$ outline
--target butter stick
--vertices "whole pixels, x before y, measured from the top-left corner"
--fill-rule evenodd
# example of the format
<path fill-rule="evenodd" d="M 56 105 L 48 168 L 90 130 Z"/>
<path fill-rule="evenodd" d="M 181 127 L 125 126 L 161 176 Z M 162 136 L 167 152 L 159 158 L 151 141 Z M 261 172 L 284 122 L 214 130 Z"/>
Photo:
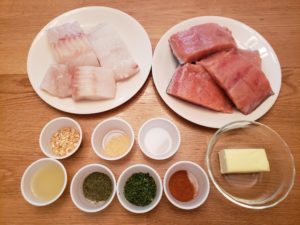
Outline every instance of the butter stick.
<path fill-rule="evenodd" d="M 265 149 L 224 149 L 219 152 L 220 169 L 222 174 L 239 173 L 246 173 L 265 172 L 270 171 L 270 168 Z"/>

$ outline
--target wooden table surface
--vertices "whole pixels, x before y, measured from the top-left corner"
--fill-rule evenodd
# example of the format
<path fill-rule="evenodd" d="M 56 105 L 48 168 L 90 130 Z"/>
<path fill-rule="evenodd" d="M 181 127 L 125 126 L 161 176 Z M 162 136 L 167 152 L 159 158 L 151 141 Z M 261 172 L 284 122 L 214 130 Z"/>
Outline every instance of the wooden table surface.
<path fill-rule="evenodd" d="M 282 85 L 278 100 L 268 113 L 258 121 L 271 127 L 279 133 L 289 145 L 294 156 L 298 175 L 300 160 L 300 91 L 300 1 L 188 1 L 128 1 L 48 1 L 29 0 L 25 1 L 1 0 L 0 5 L 0 196 L 0 224 L 113 224 L 117 223 L 128 224 L 206 224 L 300 224 L 300 182 L 297 178 L 293 189 L 288 197 L 276 207 L 258 211 L 241 208 L 224 199 L 212 184 L 207 202 L 198 209 L 191 211 L 184 211 L 176 208 L 163 196 L 159 205 L 152 212 L 141 215 L 136 215 L 128 212 L 121 206 L 116 197 L 108 208 L 102 212 L 93 214 L 86 214 L 78 210 L 71 201 L 69 190 L 70 180 L 79 168 L 89 163 L 101 163 L 111 168 L 117 178 L 124 169 L 135 163 L 145 163 L 156 168 L 162 178 L 170 165 L 179 160 L 190 160 L 198 163 L 206 169 L 204 158 L 208 142 L 215 130 L 195 125 L 181 118 L 168 108 L 155 90 L 151 73 L 145 84 L 135 97 L 125 104 L 110 111 L 93 115 L 72 115 L 54 109 L 41 100 L 32 89 L 26 71 L 27 54 L 32 40 L 42 27 L 55 17 L 69 10 L 89 5 L 106 6 L 121 10 L 133 16 L 144 26 L 150 37 L 153 49 L 162 35 L 172 26 L 183 20 L 197 16 L 214 15 L 229 17 L 242 21 L 252 27 L 264 36 L 274 48 L 280 61 L 282 70 Z M 60 116 L 69 116 L 79 121 L 83 129 L 83 143 L 79 151 L 72 157 L 62 161 L 67 170 L 69 179 L 67 187 L 61 198 L 52 205 L 45 207 L 33 207 L 23 199 L 20 190 L 20 181 L 25 168 L 32 162 L 44 156 L 39 149 L 38 139 L 42 126 L 51 119 Z M 136 137 L 139 128 L 143 122 L 152 117 L 164 117 L 173 120 L 178 126 L 182 135 L 182 143 L 179 151 L 173 158 L 159 162 L 146 158 L 135 143 L 132 151 L 128 157 L 116 162 L 109 162 L 99 159 L 92 151 L 90 141 L 91 132 L 98 122 L 112 116 L 120 116 L 132 124 Z"/>

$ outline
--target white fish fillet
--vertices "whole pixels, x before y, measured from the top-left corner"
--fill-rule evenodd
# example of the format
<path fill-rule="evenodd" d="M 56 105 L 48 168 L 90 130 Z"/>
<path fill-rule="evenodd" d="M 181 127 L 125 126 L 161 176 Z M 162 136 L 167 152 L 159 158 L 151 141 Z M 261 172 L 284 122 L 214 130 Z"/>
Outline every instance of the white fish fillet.
<path fill-rule="evenodd" d="M 67 64 L 75 66 L 99 66 L 99 61 L 98 63 L 97 57 L 94 51 L 85 34 L 81 28 L 78 22 L 74 22 L 72 23 L 68 23 L 58 26 L 51 28 L 47 32 L 48 39 L 55 59 L 57 63 L 62 64 Z"/>
<path fill-rule="evenodd" d="M 114 71 L 115 75 L 116 81 L 124 80 L 134 75 L 139 71 L 139 67 L 130 54 L 126 45 L 117 31 L 111 24 L 99 24 L 93 29 L 87 35 L 90 42 L 100 62 L 101 66 L 105 67 L 110 68 Z"/>
<path fill-rule="evenodd" d="M 67 65 L 61 64 L 52 64 L 54 65 L 50 65 L 46 73 L 40 86 L 41 89 L 46 91 L 52 95 L 55 96 L 62 98 L 70 97 L 72 93 L 72 87 L 71 89 L 72 80 L 72 76 Z"/>
<path fill-rule="evenodd" d="M 102 67 L 93 67 L 85 66 L 83 67 L 78 67 L 73 77 L 72 97 L 75 101 L 82 100 L 95 100 L 110 99 L 115 97 L 116 89 L 116 83 L 113 71 L 110 69 Z"/>

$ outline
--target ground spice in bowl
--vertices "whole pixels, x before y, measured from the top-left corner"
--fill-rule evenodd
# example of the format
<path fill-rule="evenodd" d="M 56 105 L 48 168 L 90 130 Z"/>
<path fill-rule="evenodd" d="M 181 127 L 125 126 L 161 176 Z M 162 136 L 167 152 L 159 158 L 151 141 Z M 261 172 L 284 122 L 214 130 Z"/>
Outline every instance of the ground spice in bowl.
<path fill-rule="evenodd" d="M 93 172 L 86 177 L 83 183 L 83 193 L 86 198 L 90 200 L 95 202 L 104 201 L 108 200 L 112 193 L 113 189 L 112 181 L 111 180 L 109 176 L 103 173 L 99 172 Z"/>
<path fill-rule="evenodd" d="M 186 202 L 190 201 L 194 199 L 198 192 L 198 184 L 196 179 L 193 174 L 185 170 L 179 170 L 174 173 L 170 178 L 168 185 L 169 185 L 169 189 L 173 197 L 177 200 L 182 202 Z"/>
<path fill-rule="evenodd" d="M 154 199 L 156 195 L 157 187 L 155 182 L 152 176 L 149 175 L 149 173 L 144 173 L 140 172 L 132 175 L 126 182 L 124 189 L 124 194 L 126 199 L 131 203 L 137 206 L 146 206 L 150 204 Z"/>

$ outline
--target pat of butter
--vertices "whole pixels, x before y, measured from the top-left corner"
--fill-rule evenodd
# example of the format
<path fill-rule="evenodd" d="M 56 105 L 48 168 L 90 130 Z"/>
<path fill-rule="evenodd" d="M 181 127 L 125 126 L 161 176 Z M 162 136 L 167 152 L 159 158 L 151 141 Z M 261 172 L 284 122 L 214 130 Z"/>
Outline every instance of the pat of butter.
<path fill-rule="evenodd" d="M 219 156 L 221 172 L 222 174 L 237 173 L 248 173 L 263 172 L 270 171 L 270 168 L 265 149 L 224 149 L 219 152 Z"/>

